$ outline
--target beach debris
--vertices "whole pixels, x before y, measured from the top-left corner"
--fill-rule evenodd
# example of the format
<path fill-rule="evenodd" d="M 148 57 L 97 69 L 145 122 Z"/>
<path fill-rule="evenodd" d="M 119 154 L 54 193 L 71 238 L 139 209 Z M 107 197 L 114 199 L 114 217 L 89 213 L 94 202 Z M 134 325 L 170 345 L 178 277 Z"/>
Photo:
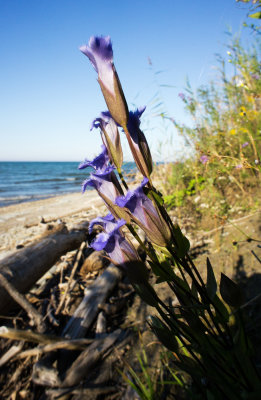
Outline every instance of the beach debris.
<path fill-rule="evenodd" d="M 60 302 L 56 310 L 55 314 L 58 315 L 61 310 L 64 304 L 69 293 L 72 288 L 73 279 L 77 269 L 79 265 L 79 263 L 83 255 L 83 251 L 86 246 L 86 241 L 83 241 L 81 245 L 77 254 L 75 262 L 73 266 L 69 280 L 67 283 L 66 288 L 60 300 Z"/>
<path fill-rule="evenodd" d="M 30 325 L 36 326 L 37 330 L 40 332 L 45 332 L 46 330 L 46 326 L 42 316 L 38 312 L 24 296 L 16 290 L 14 286 L 0 273 L 0 284 L 12 298 L 15 302 L 19 304 L 27 313 L 30 319 Z"/>
<path fill-rule="evenodd" d="M 106 333 L 106 316 L 104 312 L 105 311 L 100 311 L 98 315 L 97 320 L 96 328 L 95 337 L 98 338 L 101 336 L 105 333 Z"/>
<path fill-rule="evenodd" d="M 67 252 L 78 248 L 81 243 L 86 240 L 88 223 L 85 227 L 82 223 L 79 227 L 71 230 L 63 229 L 45 237 L 38 242 L 16 252 L 0 261 L 0 273 L 21 293 L 26 293 L 34 284 L 41 277 L 59 260 L 61 256 Z M 0 313 L 6 313 L 14 303 L 12 298 L 2 286 L 0 286 L 0 296 L 1 300 L 0 307 Z"/>
<path fill-rule="evenodd" d="M 109 294 L 121 278 L 122 274 L 120 270 L 112 264 L 110 264 L 103 273 L 95 280 L 93 284 L 86 288 L 84 292 L 84 297 L 82 301 L 74 313 L 65 327 L 62 334 L 63 336 L 72 338 L 83 337 L 94 321 L 97 316 L 99 312 L 99 305 L 107 298 Z"/>
<path fill-rule="evenodd" d="M 18 346 L 16 345 L 14 345 L 8 350 L 6 352 L 0 359 L 0 368 L 2 367 L 18 354 L 20 353 L 23 347 L 23 344 L 19 344 Z"/>
<path fill-rule="evenodd" d="M 107 266 L 108 266 L 110 262 L 107 257 L 105 251 L 92 251 L 89 255 L 84 261 L 82 265 L 80 270 L 80 274 L 84 277 L 88 272 L 99 271 L 103 269 Z"/>
<path fill-rule="evenodd" d="M 117 341 L 121 341 L 125 336 L 127 332 L 120 330 L 122 329 L 118 329 L 113 332 L 100 339 L 96 339 L 85 351 L 83 351 L 66 372 L 65 378 L 62 384 L 62 387 L 68 387 L 73 386 L 81 382 L 82 379 L 90 372 L 94 365 L 97 365 L 98 361 L 106 356 L 110 352 Z"/>

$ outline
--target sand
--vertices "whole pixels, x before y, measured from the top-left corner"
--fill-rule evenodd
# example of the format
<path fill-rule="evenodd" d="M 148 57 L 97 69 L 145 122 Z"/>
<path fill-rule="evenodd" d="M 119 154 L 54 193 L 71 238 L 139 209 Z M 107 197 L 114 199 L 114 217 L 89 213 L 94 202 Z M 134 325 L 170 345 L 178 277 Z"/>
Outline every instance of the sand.
<path fill-rule="evenodd" d="M 68 228 L 81 222 L 92 219 L 98 215 L 105 215 L 107 210 L 103 202 L 99 197 L 96 191 L 92 190 L 84 193 L 85 194 L 77 193 L 69 194 L 31 202 L 21 203 L 0 208 L 0 259 L 1 259 L 22 247 L 26 246 L 38 239 L 48 228 L 48 224 L 58 223 L 61 220 L 67 224 Z"/>

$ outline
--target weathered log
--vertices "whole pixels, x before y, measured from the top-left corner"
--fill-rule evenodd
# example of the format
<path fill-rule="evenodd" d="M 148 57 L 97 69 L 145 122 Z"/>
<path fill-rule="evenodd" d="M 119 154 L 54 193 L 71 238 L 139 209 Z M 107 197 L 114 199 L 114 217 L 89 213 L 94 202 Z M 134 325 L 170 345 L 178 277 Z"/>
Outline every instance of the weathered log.
<path fill-rule="evenodd" d="M 46 325 L 42 316 L 22 294 L 18 292 L 10 282 L 0 273 L 0 287 L 3 287 L 16 303 L 20 305 L 27 313 L 30 319 L 30 325 L 35 325 L 37 328 L 38 332 L 43 333 L 46 329 Z"/>
<path fill-rule="evenodd" d="M 66 373 L 65 379 L 62 384 L 63 387 L 68 387 L 76 385 L 80 383 L 97 364 L 97 363 L 112 351 L 114 346 L 117 341 L 122 341 L 126 335 L 126 332 L 119 329 L 117 330 L 109 334 L 105 337 L 101 339 L 96 339 L 86 350 L 81 353 L 71 366 Z"/>
<path fill-rule="evenodd" d="M 104 272 L 95 281 L 92 285 L 85 289 L 85 295 L 82 301 L 76 310 L 63 331 L 62 336 L 68 337 L 73 339 L 78 338 L 84 337 L 85 334 L 94 321 L 96 317 L 99 312 L 99 305 L 103 303 L 117 283 L 120 279 L 122 274 L 118 268 L 111 263 Z"/>
<path fill-rule="evenodd" d="M 21 293 L 26 293 L 59 259 L 62 255 L 79 247 L 82 242 L 86 240 L 88 223 L 82 224 L 69 231 L 65 228 L 61 231 L 55 233 L 44 238 L 38 242 L 16 252 L 0 261 L 0 273 Z M 2 314 L 7 312 L 14 303 L 10 296 L 3 287 L 0 287 L 0 296 L 1 300 L 0 305 L 0 313 Z"/>
<path fill-rule="evenodd" d="M 96 330 L 96 334 L 95 337 L 98 338 L 105 333 L 106 333 L 106 322 L 107 324 L 105 313 L 102 311 L 100 311 L 97 318 Z"/>
<path fill-rule="evenodd" d="M 59 349 L 65 349 L 74 350 L 85 349 L 85 347 L 93 342 L 93 339 L 88 339 L 66 340 L 61 337 L 57 336 L 38 333 L 34 332 L 30 330 L 22 330 L 11 328 L 4 326 L 0 326 L 0 338 L 4 338 L 12 340 L 29 342 L 36 343 L 40 345 L 46 345 L 45 351 L 48 352 L 53 351 Z"/>

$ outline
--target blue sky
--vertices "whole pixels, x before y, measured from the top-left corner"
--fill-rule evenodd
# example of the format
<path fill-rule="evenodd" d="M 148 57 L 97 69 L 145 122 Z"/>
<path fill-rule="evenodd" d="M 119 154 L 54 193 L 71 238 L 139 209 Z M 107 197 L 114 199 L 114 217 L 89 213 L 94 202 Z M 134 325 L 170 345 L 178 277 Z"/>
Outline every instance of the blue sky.
<path fill-rule="evenodd" d="M 150 104 L 150 100 L 159 88 L 158 84 L 167 84 L 175 87 L 160 90 L 160 98 L 166 111 L 178 121 L 186 121 L 187 117 L 184 113 L 182 103 L 178 96 L 185 85 L 187 75 L 194 88 L 208 81 L 215 76 L 215 53 L 227 54 L 224 45 L 229 39 L 225 33 L 229 28 L 234 33 L 239 31 L 247 12 L 233 0 L 189 0 L 185 1 L 177 0 L 101 0 L 97 2 L 86 0 L 0 0 L 0 52 L 1 56 L 0 93 L 0 161 L 81 161 L 84 157 L 91 158 L 100 151 L 100 133 L 89 131 L 90 122 L 106 107 L 96 79 L 96 74 L 88 60 L 78 49 L 80 45 L 87 43 L 91 35 L 110 35 L 113 41 L 114 59 L 129 107 Z M 156 119 L 148 120 L 151 113 L 149 108 L 144 114 L 146 135 L 156 159 L 173 159 L 183 151 L 182 142 L 174 131 L 166 132 Z M 131 159 L 126 143 L 123 141 L 125 160 Z M 148 56 L 153 61 L 153 72 L 149 66 Z M 172 135 L 172 147 L 167 143 Z"/>

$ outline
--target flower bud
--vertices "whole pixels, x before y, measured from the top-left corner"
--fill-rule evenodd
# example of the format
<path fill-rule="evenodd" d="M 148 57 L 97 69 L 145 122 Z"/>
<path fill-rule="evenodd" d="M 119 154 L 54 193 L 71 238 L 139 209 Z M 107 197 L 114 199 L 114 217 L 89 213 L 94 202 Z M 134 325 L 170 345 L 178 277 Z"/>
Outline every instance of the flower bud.
<path fill-rule="evenodd" d="M 113 53 L 111 40 L 109 36 L 105 37 L 96 37 L 92 36 L 89 41 L 88 45 L 81 46 L 80 49 L 90 60 L 94 68 L 98 74 L 98 80 L 105 100 L 112 117 L 119 125 L 125 128 L 127 126 L 129 113 L 127 103 L 113 61 Z"/>
<path fill-rule="evenodd" d="M 134 190 L 129 190 L 126 196 L 121 196 L 117 197 L 115 203 L 124 209 L 128 210 L 130 216 L 144 231 L 147 235 L 150 240 L 157 245 L 163 247 L 167 246 L 171 239 L 171 233 L 168 225 L 154 205 L 152 201 L 145 195 L 143 191 L 143 186 L 147 185 L 148 179 L 144 178 L 140 186 Z"/>
<path fill-rule="evenodd" d="M 96 128 L 100 128 L 102 140 L 108 151 L 111 162 L 115 165 L 117 169 L 120 169 L 122 165 L 123 160 L 122 145 L 121 147 L 120 137 L 117 125 L 111 116 L 109 112 L 102 112 L 100 117 L 95 119 L 92 124 L 91 129 Z"/>
<path fill-rule="evenodd" d="M 144 134 L 140 129 L 140 118 L 146 107 L 141 107 L 134 112 L 130 112 L 129 119 L 126 132 L 126 136 L 134 159 L 138 168 L 144 177 L 145 175 L 148 179 L 152 171 L 153 167 L 152 159 L 150 151 L 146 138 Z"/>

